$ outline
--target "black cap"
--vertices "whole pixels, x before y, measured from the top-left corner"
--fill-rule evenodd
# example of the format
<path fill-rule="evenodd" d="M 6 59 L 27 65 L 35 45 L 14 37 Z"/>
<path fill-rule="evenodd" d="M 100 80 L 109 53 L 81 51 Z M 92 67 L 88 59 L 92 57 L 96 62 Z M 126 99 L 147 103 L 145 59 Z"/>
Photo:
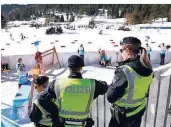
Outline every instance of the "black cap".
<path fill-rule="evenodd" d="M 141 42 L 138 38 L 134 37 L 127 37 L 123 38 L 120 42 L 120 45 L 130 44 L 134 45 L 141 46 Z"/>
<path fill-rule="evenodd" d="M 76 55 L 71 55 L 73 56 L 69 57 L 68 62 L 68 67 L 73 68 L 83 67 L 84 66 L 84 62 L 82 58 Z"/>
<path fill-rule="evenodd" d="M 32 81 L 39 86 L 43 85 L 43 84 L 49 80 L 49 77 L 45 76 L 40 76 L 36 79 Z"/>

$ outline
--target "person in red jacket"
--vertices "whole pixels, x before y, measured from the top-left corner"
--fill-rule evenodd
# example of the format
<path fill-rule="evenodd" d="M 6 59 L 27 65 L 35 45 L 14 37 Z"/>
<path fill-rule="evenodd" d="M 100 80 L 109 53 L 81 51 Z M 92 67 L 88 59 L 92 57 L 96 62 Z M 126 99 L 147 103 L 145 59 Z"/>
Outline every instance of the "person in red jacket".
<path fill-rule="evenodd" d="M 44 70 L 43 69 L 43 59 L 41 55 L 43 54 L 41 52 L 37 51 L 35 56 L 36 64 L 36 69 Z"/>

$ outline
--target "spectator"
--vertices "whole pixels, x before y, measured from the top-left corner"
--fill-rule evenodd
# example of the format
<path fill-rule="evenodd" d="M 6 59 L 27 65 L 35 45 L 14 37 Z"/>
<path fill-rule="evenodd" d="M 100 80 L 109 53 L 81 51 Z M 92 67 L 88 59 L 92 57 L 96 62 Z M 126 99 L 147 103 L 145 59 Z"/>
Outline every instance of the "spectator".
<path fill-rule="evenodd" d="M 147 42 L 146 46 L 146 50 L 148 55 L 149 61 L 150 59 L 150 54 L 152 50 L 150 46 L 149 46 Z"/>
<path fill-rule="evenodd" d="M 35 56 L 36 64 L 36 68 L 38 69 L 42 69 L 43 62 L 42 55 L 41 57 L 42 53 L 38 51 L 37 51 Z"/>
<path fill-rule="evenodd" d="M 106 61 L 105 50 L 99 49 L 100 58 L 100 62 L 98 63 L 102 66 L 105 66 L 106 65 Z"/>
<path fill-rule="evenodd" d="M 16 67 L 17 72 L 19 72 L 18 67 L 19 69 L 19 67 L 21 64 L 24 69 L 25 67 L 25 66 L 22 62 L 22 58 L 19 58 L 17 62 Z"/>
<path fill-rule="evenodd" d="M 81 43 L 79 50 L 78 48 L 78 52 L 81 58 L 84 60 L 84 48 L 82 44 Z"/>
<path fill-rule="evenodd" d="M 105 52 L 105 50 L 103 50 L 99 49 L 100 59 L 99 65 L 100 64 L 102 66 L 110 66 L 111 64 L 111 57 L 107 58 Z"/>
<path fill-rule="evenodd" d="M 4 59 L 1 53 L 1 71 L 10 70 L 9 64 L 8 63 L 4 63 Z"/>
<path fill-rule="evenodd" d="M 18 82 L 19 88 L 23 85 L 31 85 L 31 83 L 26 84 L 28 81 L 27 77 L 28 79 L 28 74 L 27 73 L 24 69 L 23 65 L 21 65 L 19 64 L 18 72 L 19 78 Z"/>
<path fill-rule="evenodd" d="M 163 43 L 159 45 L 160 49 L 160 56 L 161 60 L 160 65 L 164 65 L 165 61 L 165 58 L 166 48 L 164 43 Z"/>

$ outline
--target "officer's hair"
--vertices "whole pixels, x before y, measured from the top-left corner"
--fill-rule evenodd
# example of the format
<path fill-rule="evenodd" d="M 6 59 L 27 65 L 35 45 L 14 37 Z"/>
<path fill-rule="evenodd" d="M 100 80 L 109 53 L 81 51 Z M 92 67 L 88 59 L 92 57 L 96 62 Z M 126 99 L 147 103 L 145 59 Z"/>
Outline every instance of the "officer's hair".
<path fill-rule="evenodd" d="M 81 68 L 79 67 L 75 67 L 77 68 L 68 68 L 73 72 L 77 72 L 81 70 Z"/>
<path fill-rule="evenodd" d="M 152 69 L 152 66 L 150 61 L 148 57 L 146 49 L 144 47 L 140 47 L 140 61 L 142 65 L 148 68 Z"/>
<path fill-rule="evenodd" d="M 123 45 L 123 49 L 127 48 L 132 51 L 132 53 L 136 55 L 140 55 L 140 61 L 141 63 L 144 67 L 152 69 L 152 66 L 147 54 L 147 52 L 145 48 L 135 45 L 131 44 L 126 44 L 128 45 Z"/>

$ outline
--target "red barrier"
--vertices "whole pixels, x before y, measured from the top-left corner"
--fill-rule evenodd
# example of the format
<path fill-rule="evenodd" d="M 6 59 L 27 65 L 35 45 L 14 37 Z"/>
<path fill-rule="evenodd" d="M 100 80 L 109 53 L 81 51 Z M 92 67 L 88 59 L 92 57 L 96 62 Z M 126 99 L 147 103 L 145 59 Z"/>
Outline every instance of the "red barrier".
<path fill-rule="evenodd" d="M 115 44 L 115 42 L 110 42 L 113 44 Z"/>
<path fill-rule="evenodd" d="M 70 42 L 73 44 L 75 44 L 75 42 Z"/>
<path fill-rule="evenodd" d="M 114 47 L 118 47 L 118 45 L 114 45 Z"/>
<path fill-rule="evenodd" d="M 92 44 L 92 42 L 88 42 L 88 44 Z"/>

